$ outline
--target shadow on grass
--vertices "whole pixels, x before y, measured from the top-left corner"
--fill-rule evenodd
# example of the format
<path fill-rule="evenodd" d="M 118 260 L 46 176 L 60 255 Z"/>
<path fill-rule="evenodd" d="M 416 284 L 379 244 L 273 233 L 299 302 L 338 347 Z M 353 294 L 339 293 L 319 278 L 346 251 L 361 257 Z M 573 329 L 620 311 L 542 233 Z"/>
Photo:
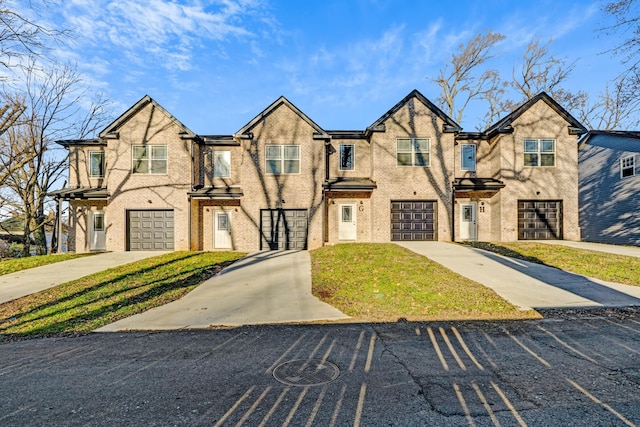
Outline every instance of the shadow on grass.
<path fill-rule="evenodd" d="M 192 252 L 183 256 L 137 270 L 131 270 L 94 284 L 87 277 L 60 287 L 78 286 L 77 282 L 88 281 L 87 287 L 64 296 L 57 297 L 61 290 L 56 288 L 10 302 L 0 307 L 0 341 L 19 338 L 44 336 L 53 334 L 87 332 L 101 326 L 170 302 L 181 297 L 193 288 L 236 261 L 228 259 L 208 263 L 208 258 L 198 259 L 195 264 L 190 259 L 199 255 Z M 50 301 L 40 303 L 44 298 Z"/>
<path fill-rule="evenodd" d="M 488 242 L 472 241 L 463 241 L 465 242 L 460 242 L 462 245 L 477 249 L 485 250 L 491 252 L 497 253 L 497 254 L 538 264 L 550 266 L 538 258 L 530 256 L 528 256 L 507 247 Z"/>

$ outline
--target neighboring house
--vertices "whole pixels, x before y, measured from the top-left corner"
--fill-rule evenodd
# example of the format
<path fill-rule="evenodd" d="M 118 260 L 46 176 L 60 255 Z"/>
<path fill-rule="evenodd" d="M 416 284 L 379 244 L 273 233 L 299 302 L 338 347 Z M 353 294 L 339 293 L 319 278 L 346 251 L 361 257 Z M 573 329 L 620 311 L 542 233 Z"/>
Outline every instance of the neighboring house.
<path fill-rule="evenodd" d="M 579 172 L 580 222 L 583 240 L 587 241 L 640 246 L 640 132 L 608 131 L 590 131 L 579 143 Z"/>
<path fill-rule="evenodd" d="M 325 130 L 282 96 L 233 135 L 196 135 L 147 95 L 100 133 L 97 139 L 59 142 L 70 150 L 69 187 L 52 193 L 70 202 L 71 242 L 77 252 L 108 250 L 208 250 L 309 249 L 342 242 L 384 242 L 406 240 L 473 240 L 562 239 L 579 240 L 578 203 L 577 136 L 586 130 L 544 92 L 533 98 L 483 133 L 464 133 L 456 123 L 415 89 L 365 130 Z"/>

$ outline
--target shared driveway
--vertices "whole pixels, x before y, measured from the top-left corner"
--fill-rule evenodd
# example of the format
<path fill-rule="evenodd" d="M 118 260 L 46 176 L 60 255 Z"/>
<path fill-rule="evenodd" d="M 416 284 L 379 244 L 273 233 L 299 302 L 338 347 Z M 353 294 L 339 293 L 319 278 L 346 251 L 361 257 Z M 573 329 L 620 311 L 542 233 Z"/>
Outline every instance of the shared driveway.
<path fill-rule="evenodd" d="M 400 245 L 426 257 L 463 276 L 489 287 L 506 300 L 523 309 L 594 307 L 640 306 L 640 286 L 632 286 L 604 281 L 567 272 L 551 267 L 503 256 L 486 251 L 443 242 L 405 242 Z M 640 248 L 626 247 L 578 242 L 552 241 L 545 241 L 541 243 L 564 244 L 577 248 L 608 252 L 640 257 Z"/>

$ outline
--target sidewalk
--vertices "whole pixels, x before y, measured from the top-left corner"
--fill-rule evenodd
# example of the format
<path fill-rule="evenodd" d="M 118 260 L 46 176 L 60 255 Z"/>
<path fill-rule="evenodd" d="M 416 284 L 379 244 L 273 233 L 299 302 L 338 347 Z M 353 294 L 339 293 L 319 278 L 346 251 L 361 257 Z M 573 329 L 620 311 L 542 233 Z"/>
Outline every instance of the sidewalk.
<path fill-rule="evenodd" d="M 128 330 L 165 330 L 263 324 L 268 323 L 292 323 L 347 319 L 349 318 L 337 309 L 321 301 L 311 294 L 311 264 L 309 251 L 264 251 L 254 253 L 238 261 L 217 275 L 203 283 L 179 300 L 121 320 L 98 329 L 97 332 L 110 332 Z"/>
<path fill-rule="evenodd" d="M 165 253 L 156 251 L 134 251 L 132 252 L 114 252 L 102 253 L 60 262 L 0 276 L 0 304 L 34 293 L 104 270 Z"/>
<path fill-rule="evenodd" d="M 398 244 L 428 258 L 461 275 L 490 288 L 506 300 L 523 309 L 542 308 L 597 307 L 635 306 L 640 305 L 640 286 L 631 286 L 603 281 L 566 272 L 555 268 L 502 256 L 491 252 L 470 248 L 457 244 L 441 242 L 403 242 Z"/>

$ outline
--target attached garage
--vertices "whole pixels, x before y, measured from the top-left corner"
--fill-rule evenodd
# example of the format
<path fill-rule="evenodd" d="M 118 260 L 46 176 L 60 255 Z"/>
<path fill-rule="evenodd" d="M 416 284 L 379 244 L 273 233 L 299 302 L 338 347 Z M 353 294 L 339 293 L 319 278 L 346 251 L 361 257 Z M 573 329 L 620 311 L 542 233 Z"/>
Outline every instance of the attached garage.
<path fill-rule="evenodd" d="M 307 248 L 307 235 L 308 221 L 307 210 L 303 209 L 263 209 L 261 212 L 261 249 L 266 250 L 303 250 Z"/>
<path fill-rule="evenodd" d="M 549 240 L 562 239 L 562 201 L 550 201 L 520 200 L 518 203 L 518 240 Z"/>
<path fill-rule="evenodd" d="M 174 250 L 174 214 L 173 210 L 132 210 L 127 212 L 128 246 L 128 250 L 134 251 L 145 250 L 156 250 L 169 251 Z"/>
<path fill-rule="evenodd" d="M 391 201 L 391 241 L 432 241 L 437 239 L 436 231 L 437 205 L 437 201 Z"/>

